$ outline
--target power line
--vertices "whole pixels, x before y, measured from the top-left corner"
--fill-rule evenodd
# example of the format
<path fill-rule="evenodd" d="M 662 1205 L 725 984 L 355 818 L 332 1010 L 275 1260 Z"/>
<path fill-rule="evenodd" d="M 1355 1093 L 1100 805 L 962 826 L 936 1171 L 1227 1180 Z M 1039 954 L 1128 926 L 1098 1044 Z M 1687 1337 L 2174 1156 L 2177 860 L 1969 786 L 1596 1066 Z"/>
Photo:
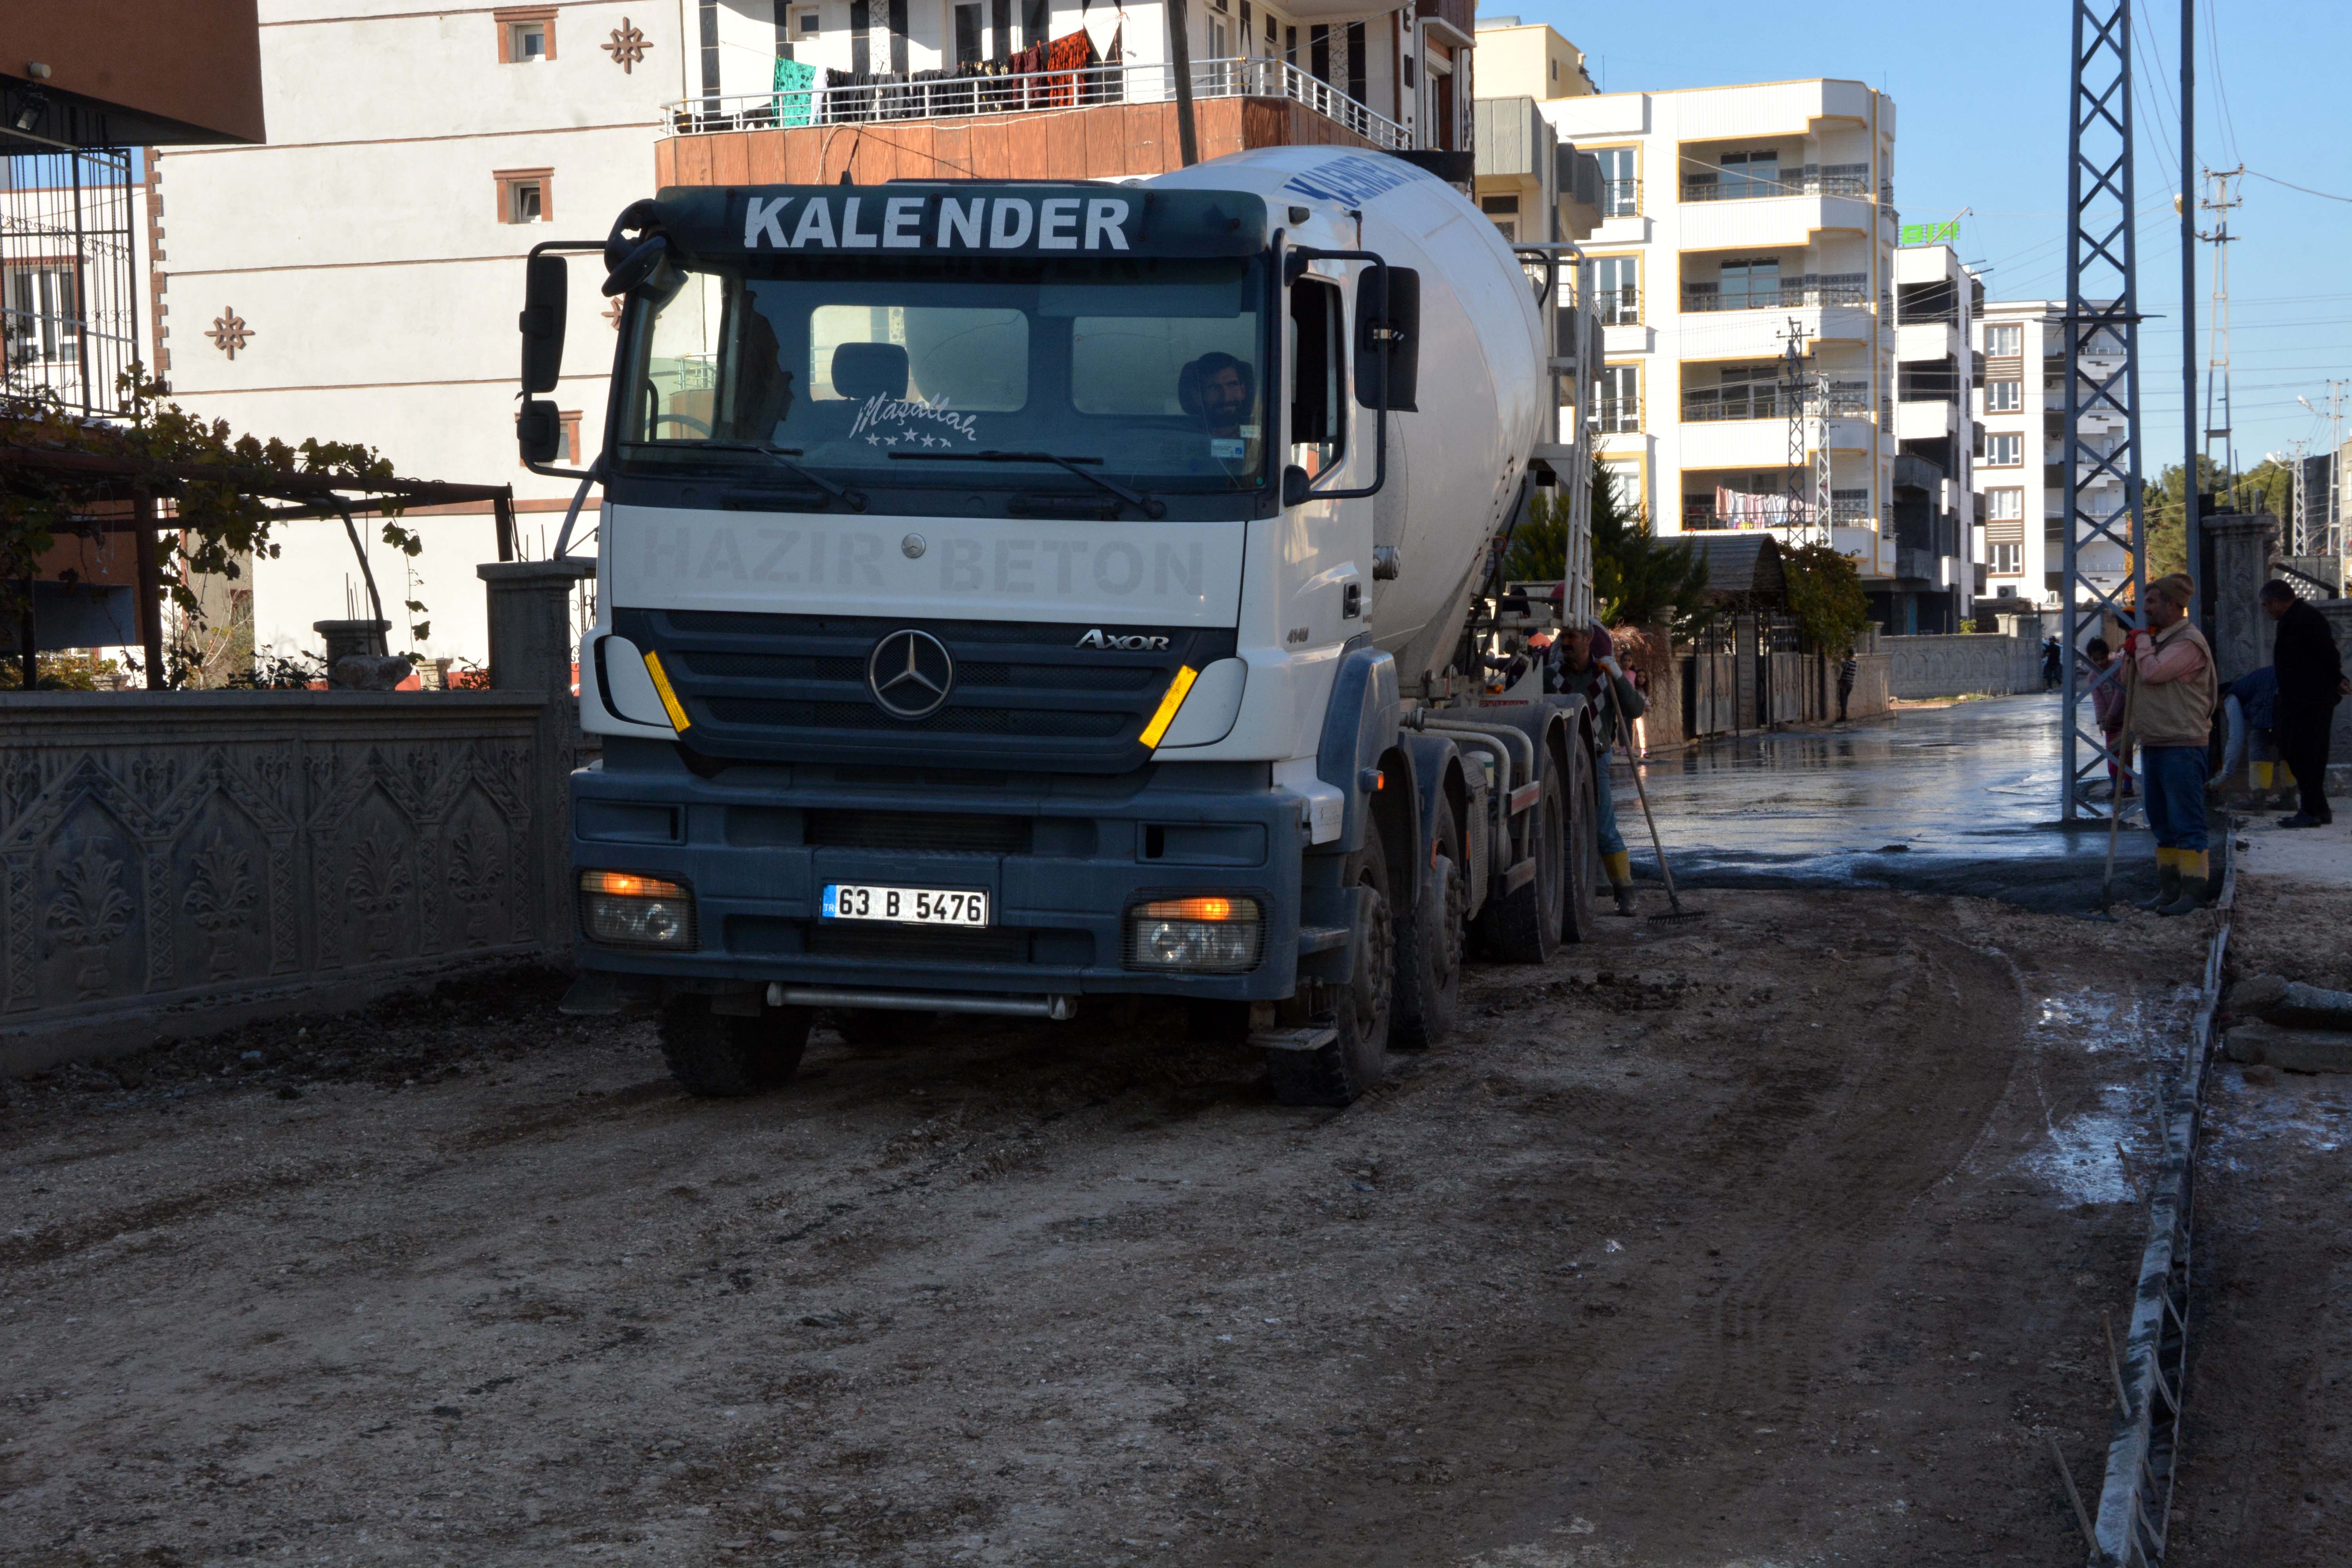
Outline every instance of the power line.
<path fill-rule="evenodd" d="M 2352 204 L 2352 196 L 2345 196 L 2319 191 L 2253 171 L 2245 171 L 2252 177 L 2305 194 L 2336 202 Z"/>

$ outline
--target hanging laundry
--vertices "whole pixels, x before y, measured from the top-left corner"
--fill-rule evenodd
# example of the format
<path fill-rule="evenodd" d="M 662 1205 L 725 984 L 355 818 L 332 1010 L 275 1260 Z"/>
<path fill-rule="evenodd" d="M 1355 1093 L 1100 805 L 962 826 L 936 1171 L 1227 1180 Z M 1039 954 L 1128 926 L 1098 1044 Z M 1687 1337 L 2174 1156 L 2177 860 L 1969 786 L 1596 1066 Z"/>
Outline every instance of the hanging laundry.
<path fill-rule="evenodd" d="M 813 90 L 817 74 L 815 68 L 804 62 L 780 58 L 775 61 L 772 86 L 776 94 L 773 102 L 777 124 L 783 126 L 804 126 L 814 122 Z"/>
<path fill-rule="evenodd" d="M 1052 41 L 1046 49 L 1045 72 L 1040 104 L 1045 107 L 1068 107 L 1076 102 L 1078 72 L 1093 62 L 1093 43 L 1082 30 Z"/>

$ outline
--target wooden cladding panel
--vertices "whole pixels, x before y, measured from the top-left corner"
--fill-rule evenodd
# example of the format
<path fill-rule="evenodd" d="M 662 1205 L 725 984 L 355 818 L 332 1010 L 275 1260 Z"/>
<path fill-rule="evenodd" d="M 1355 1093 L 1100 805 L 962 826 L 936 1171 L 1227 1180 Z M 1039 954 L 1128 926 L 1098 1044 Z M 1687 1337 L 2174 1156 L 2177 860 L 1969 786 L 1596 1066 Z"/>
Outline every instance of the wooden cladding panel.
<path fill-rule="evenodd" d="M 1150 176 L 1182 166 L 1174 104 L 1115 104 L 1047 114 L 1023 113 L 742 132 L 670 138 L 656 144 L 656 185 L 836 184 L 845 170 L 858 184 L 878 184 L 893 179 L 1096 179 Z M 1218 99 L 1195 105 L 1200 155 L 1205 160 L 1258 147 L 1304 144 L 1370 149 L 1371 143 L 1304 106 L 1276 99 Z"/>

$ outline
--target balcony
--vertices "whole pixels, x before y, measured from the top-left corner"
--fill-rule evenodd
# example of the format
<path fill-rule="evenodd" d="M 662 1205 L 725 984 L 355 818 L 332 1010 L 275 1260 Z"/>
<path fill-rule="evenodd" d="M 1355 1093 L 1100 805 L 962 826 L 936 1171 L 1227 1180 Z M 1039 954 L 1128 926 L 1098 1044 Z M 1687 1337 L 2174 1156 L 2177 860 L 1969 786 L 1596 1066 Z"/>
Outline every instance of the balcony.
<path fill-rule="evenodd" d="M 1638 398 L 1604 398 L 1598 401 L 1595 411 L 1594 428 L 1601 435 L 1635 434 L 1641 431 L 1640 405 Z"/>
<path fill-rule="evenodd" d="M 1782 495 L 1734 492 L 1718 489 L 1716 502 L 1685 499 L 1683 510 L 1683 531 L 1694 531 L 1802 529 L 1816 524 L 1818 508 L 1807 500 Z M 1830 521 L 1833 528 L 1867 528 L 1874 518 L 1867 490 L 1832 489 Z"/>
<path fill-rule="evenodd" d="M 1783 178 L 1764 179 L 1738 174 L 1712 176 L 1686 177 L 1682 181 L 1682 200 L 1687 203 L 1744 200 L 1816 195 L 1864 196 L 1869 193 L 1868 163 L 1826 165 L 1809 164 Z"/>
<path fill-rule="evenodd" d="M 1682 419 L 1685 424 L 1787 418 L 1791 400 L 1778 382 L 1753 382 L 1686 391 L 1683 395 Z M 1833 415 L 1867 415 L 1869 408 L 1869 384 L 1865 381 L 1833 381 L 1830 387 L 1830 412 Z M 1814 393 L 1810 384 L 1797 400 L 1810 411 Z"/>
<path fill-rule="evenodd" d="M 1926 400 L 1906 398 L 1898 404 L 1895 413 L 1895 435 L 1899 441 L 1933 440 L 1958 437 L 1960 430 L 1960 416 L 1957 399 L 1937 398 Z"/>
<path fill-rule="evenodd" d="M 1685 287 L 1681 299 L 1684 313 L 1753 310 L 1783 310 L 1836 306 L 1860 306 L 1867 303 L 1867 274 L 1812 275 L 1791 280 L 1779 288 L 1725 292 L 1717 285 L 1702 284 Z"/>
<path fill-rule="evenodd" d="M 1873 206 L 1867 196 L 1805 193 L 1769 199 L 1759 197 L 1703 199 L 1680 209 L 1680 247 L 1684 250 L 1800 250 L 1814 244 L 1822 234 L 1867 235 L 1871 230 Z"/>
<path fill-rule="evenodd" d="M 1896 358 L 1901 362 L 1959 363 L 1969 350 L 1961 330 L 1948 321 L 1905 321 L 1896 326 Z"/>
<path fill-rule="evenodd" d="M 1636 178 L 1603 180 L 1601 186 L 1601 214 L 1603 219 L 1639 216 L 1642 210 L 1642 182 Z"/>
<path fill-rule="evenodd" d="M 971 71 L 849 74 L 834 70 L 805 90 L 683 100 L 666 105 L 657 132 L 657 184 L 830 184 L 847 174 L 862 184 L 901 178 L 1008 177 L 1055 179 L 1150 175 L 1180 168 L 1171 65 L 1154 62 L 1102 64 L 1071 70 L 987 75 Z M 1261 146 L 1322 143 L 1401 152 L 1413 146 L 1411 132 L 1284 59 L 1196 59 L 1191 71 L 1202 160 Z M 888 135 L 836 136 L 835 126 L 904 126 Z M 1039 127 L 1016 153 L 1006 131 L 1025 123 Z"/>

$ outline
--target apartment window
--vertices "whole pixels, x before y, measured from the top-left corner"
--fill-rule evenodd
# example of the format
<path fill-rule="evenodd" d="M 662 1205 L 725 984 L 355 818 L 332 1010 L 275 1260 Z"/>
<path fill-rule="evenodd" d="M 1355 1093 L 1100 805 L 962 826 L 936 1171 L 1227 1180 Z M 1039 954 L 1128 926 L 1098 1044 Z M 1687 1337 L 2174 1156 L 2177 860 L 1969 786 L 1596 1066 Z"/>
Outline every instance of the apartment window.
<path fill-rule="evenodd" d="M 979 0 L 962 0 L 952 6 L 952 30 L 955 63 L 960 68 L 977 67 L 984 58 L 982 7 Z"/>
<path fill-rule="evenodd" d="M 1226 23 L 1219 17 L 1210 17 L 1208 26 L 1211 58 L 1221 59 L 1230 58 L 1229 37 Z"/>
<path fill-rule="evenodd" d="M 1778 307 L 1780 289 L 1779 262 L 1777 258 L 1727 261 L 1721 267 L 1718 281 L 1722 310 L 1766 309 Z"/>
<path fill-rule="evenodd" d="M 1593 263 L 1595 305 L 1603 324 L 1633 324 L 1639 322 L 1639 257 L 1627 255 L 1599 258 Z"/>
<path fill-rule="evenodd" d="M 509 224 L 527 224 L 551 221 L 551 168 L 496 172 L 499 198 L 499 222 Z"/>
<path fill-rule="evenodd" d="M 556 58 L 555 8 L 551 6 L 501 9 L 492 13 L 498 30 L 500 63 L 533 63 Z"/>
<path fill-rule="evenodd" d="M 2023 515 L 2023 489 L 2017 488 L 2005 488 L 1986 490 L 1988 523 L 2010 522 L 2021 524 Z"/>
<path fill-rule="evenodd" d="M 1480 207 L 1506 238 L 1514 240 L 1517 238 L 1520 201 L 1517 195 L 1481 197 Z"/>
<path fill-rule="evenodd" d="M 0 329 L 0 339 L 5 342 L 7 364 L 12 368 L 35 363 L 75 358 L 79 352 L 81 326 L 75 272 L 66 268 L 11 268 L 6 273 L 5 329 Z"/>
<path fill-rule="evenodd" d="M 795 43 L 816 41 L 821 36 L 821 12 L 816 6 L 795 8 L 791 15 L 791 36 Z"/>
<path fill-rule="evenodd" d="M 2004 542 L 1989 545 L 1990 562 L 1989 572 L 1992 574 L 2021 574 L 2021 542 Z"/>
<path fill-rule="evenodd" d="M 1993 324 L 1985 329 L 1985 353 L 1989 358 L 2021 356 L 2022 350 L 2022 326 L 2015 324 Z"/>
<path fill-rule="evenodd" d="M 1989 413 L 2012 413 L 2021 410 L 2021 381 L 2014 379 L 1989 381 L 1986 384 L 1986 408 Z"/>
<path fill-rule="evenodd" d="M 1600 378 L 1601 390 L 1597 411 L 1598 429 L 1604 434 L 1638 432 L 1641 427 L 1639 395 L 1639 366 L 1628 364 L 1604 366 Z"/>
<path fill-rule="evenodd" d="M 2022 464 L 2022 434 L 1995 434 L 1988 436 L 1986 463 L 1988 467 L 2017 467 Z"/>
<path fill-rule="evenodd" d="M 1784 193 L 1780 182 L 1779 153 L 1776 150 L 1722 153 L 1719 162 L 1719 173 L 1696 175 L 1686 183 L 1685 198 L 1700 200 L 1727 200 L 1775 195 Z"/>
<path fill-rule="evenodd" d="M 1639 210 L 1639 190 L 1635 172 L 1636 150 L 1632 147 L 1601 148 L 1594 154 L 1600 165 L 1602 183 L 1602 216 L 1607 217 L 1636 216 Z"/>

